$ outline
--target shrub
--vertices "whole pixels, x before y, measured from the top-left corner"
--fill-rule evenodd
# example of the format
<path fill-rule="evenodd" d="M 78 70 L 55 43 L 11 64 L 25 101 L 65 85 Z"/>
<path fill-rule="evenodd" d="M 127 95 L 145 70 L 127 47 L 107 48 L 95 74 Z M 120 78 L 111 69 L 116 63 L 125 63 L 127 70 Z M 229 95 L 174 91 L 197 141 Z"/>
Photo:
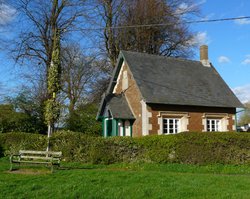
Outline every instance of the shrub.
<path fill-rule="evenodd" d="M 71 131 L 81 132 L 85 134 L 94 135 L 100 135 L 101 129 L 102 131 L 101 122 L 97 121 L 96 120 L 96 112 L 98 111 L 98 107 L 97 105 L 93 103 L 88 103 L 90 104 L 82 104 L 77 107 L 72 113 L 71 111 L 65 122 L 65 128 Z"/>
<path fill-rule="evenodd" d="M 106 138 L 67 131 L 61 131 L 53 134 L 53 135 L 50 141 L 52 151 L 63 151 L 63 159 L 66 161 L 76 161 L 85 163 L 102 164 L 137 162 L 173 163 L 198 164 L 250 164 L 250 133 L 191 133 L 191 132 L 174 135 L 162 136 L 157 135 L 153 136 L 147 136 L 138 138 L 124 137 L 114 137 Z M 5 155 L 16 152 L 20 149 L 45 150 L 47 143 L 47 137 L 43 135 L 22 133 L 7 133 L 5 134 L 0 134 L 0 144 Z"/>
<path fill-rule="evenodd" d="M 0 144 L 0 158 L 4 156 L 4 150 L 2 146 Z"/>
<path fill-rule="evenodd" d="M 46 136 L 38 134 L 27 133 L 17 132 L 11 132 L 13 133 L 8 133 L 0 134 L 0 144 L 4 150 L 4 155 L 8 155 L 16 153 L 21 149 L 26 150 L 45 150 L 46 148 L 47 141 Z"/>
<path fill-rule="evenodd" d="M 40 133 L 44 131 L 44 127 L 46 127 L 41 120 L 37 114 L 36 116 L 37 113 L 28 112 L 24 110 L 21 110 L 17 111 L 14 106 L 15 105 L 9 104 L 0 104 L 0 133 L 13 132 L 24 132 L 31 133 L 40 132 Z"/>

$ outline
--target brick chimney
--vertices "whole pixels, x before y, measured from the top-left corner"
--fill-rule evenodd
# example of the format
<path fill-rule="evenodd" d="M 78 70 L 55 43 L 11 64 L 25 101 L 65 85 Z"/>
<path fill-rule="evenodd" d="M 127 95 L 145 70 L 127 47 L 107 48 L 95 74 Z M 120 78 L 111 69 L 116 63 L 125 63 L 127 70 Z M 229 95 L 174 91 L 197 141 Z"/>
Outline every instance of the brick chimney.
<path fill-rule="evenodd" d="M 207 67 L 210 67 L 210 63 L 208 59 L 208 46 L 207 45 L 204 45 L 200 46 L 200 60 L 203 65 Z"/>

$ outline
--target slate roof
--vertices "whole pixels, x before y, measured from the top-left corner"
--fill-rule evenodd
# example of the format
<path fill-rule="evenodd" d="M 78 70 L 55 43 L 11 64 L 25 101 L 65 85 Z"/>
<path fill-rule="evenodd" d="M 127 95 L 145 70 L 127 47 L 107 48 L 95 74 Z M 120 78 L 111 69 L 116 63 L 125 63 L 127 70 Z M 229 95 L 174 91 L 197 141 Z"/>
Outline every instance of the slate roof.
<path fill-rule="evenodd" d="M 209 67 L 203 66 L 200 61 L 194 61 L 147 54 L 134 52 L 122 51 L 120 57 L 122 57 L 127 63 L 146 103 L 168 104 L 177 105 L 205 106 L 212 107 L 243 107 L 242 103 L 237 98 L 212 65 Z M 113 85 L 110 85 L 110 89 L 112 90 Z M 117 71 L 114 75 L 116 75 Z"/>
<path fill-rule="evenodd" d="M 112 110 L 112 114 L 118 118 L 129 117 L 133 116 L 124 96 L 120 98 L 117 96 L 109 98 L 108 96 L 112 95 L 113 90 L 117 82 L 117 80 L 123 61 L 125 61 L 130 69 L 143 98 L 146 103 L 195 106 L 217 107 L 238 108 L 242 108 L 244 107 L 215 69 L 211 63 L 211 67 L 203 66 L 201 62 L 197 61 L 174 58 L 135 52 L 121 51 L 119 56 L 117 65 L 115 69 L 106 94 L 103 98 L 97 116 L 97 118 L 102 115 L 108 100 L 109 106 Z"/>
<path fill-rule="evenodd" d="M 113 117 L 113 118 L 130 119 L 134 119 L 134 117 L 130 109 L 126 99 L 124 95 L 123 94 L 117 95 L 112 94 L 107 97 L 106 98 L 106 109 L 110 110 Z"/>

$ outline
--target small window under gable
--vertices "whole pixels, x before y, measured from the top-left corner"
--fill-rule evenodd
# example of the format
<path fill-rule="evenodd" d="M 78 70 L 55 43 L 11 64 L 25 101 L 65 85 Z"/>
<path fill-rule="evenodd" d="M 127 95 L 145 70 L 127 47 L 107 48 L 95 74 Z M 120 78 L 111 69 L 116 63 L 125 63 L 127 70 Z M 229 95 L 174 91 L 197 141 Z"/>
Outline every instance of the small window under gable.
<path fill-rule="evenodd" d="M 122 89 L 123 91 L 127 89 L 128 87 L 128 75 L 127 71 L 123 71 L 122 85 Z"/>
<path fill-rule="evenodd" d="M 122 84 L 124 83 L 123 82 L 123 72 L 121 71 L 124 71 L 125 65 L 125 63 L 123 62 L 117 78 L 115 88 L 114 86 L 113 93 L 118 93 L 122 92 L 118 89 L 118 85 Z M 121 85 L 121 87 L 119 86 L 120 89 L 122 87 L 122 85 Z"/>

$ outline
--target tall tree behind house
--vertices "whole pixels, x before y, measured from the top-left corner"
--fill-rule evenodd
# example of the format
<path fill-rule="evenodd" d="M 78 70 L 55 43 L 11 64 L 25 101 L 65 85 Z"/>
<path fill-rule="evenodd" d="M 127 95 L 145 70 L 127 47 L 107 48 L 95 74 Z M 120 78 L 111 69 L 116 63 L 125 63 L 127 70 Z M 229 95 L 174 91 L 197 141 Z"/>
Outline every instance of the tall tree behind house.
<path fill-rule="evenodd" d="M 189 31 L 188 26 L 184 24 L 185 18 L 198 12 L 197 6 L 190 0 L 185 1 L 175 0 L 171 0 L 167 1 L 163 0 L 129 0 L 125 1 L 117 0 L 97 0 L 101 8 L 99 12 L 103 19 L 106 28 L 104 29 L 103 38 L 107 54 L 113 67 L 115 66 L 117 57 L 120 50 L 129 50 L 141 52 L 146 52 L 152 54 L 156 54 L 168 56 L 183 57 L 191 57 L 192 53 L 193 45 L 191 41 L 194 35 Z M 152 24 L 168 24 L 166 25 L 154 25 Z"/>

